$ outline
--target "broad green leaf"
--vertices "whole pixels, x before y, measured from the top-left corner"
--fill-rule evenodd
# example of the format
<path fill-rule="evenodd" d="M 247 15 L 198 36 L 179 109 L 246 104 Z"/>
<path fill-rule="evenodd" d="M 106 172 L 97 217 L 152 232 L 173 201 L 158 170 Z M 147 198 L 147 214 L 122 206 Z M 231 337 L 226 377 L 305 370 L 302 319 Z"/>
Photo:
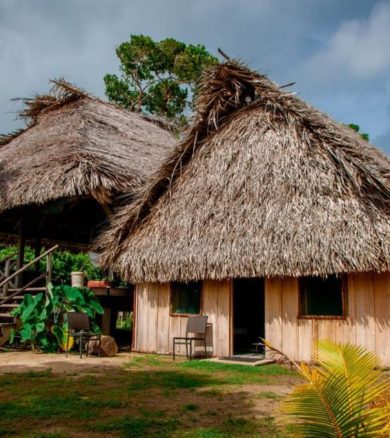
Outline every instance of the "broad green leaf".
<path fill-rule="evenodd" d="M 21 339 L 23 343 L 29 343 L 33 346 L 37 346 L 44 351 L 56 351 L 61 347 L 63 348 L 67 326 L 65 322 L 66 313 L 72 311 L 85 312 L 91 319 L 92 325 L 95 327 L 93 320 L 95 313 L 103 313 L 103 310 L 98 301 L 91 291 L 87 288 L 78 289 L 67 285 L 62 286 L 56 286 L 51 288 L 51 293 L 46 294 L 40 293 L 33 297 L 27 293 L 18 309 L 18 313 L 22 324 L 20 331 Z"/>
<path fill-rule="evenodd" d="M 104 310 L 103 308 L 97 300 L 91 300 L 91 302 L 89 304 L 90 307 L 97 313 L 101 315 L 104 314 Z"/>

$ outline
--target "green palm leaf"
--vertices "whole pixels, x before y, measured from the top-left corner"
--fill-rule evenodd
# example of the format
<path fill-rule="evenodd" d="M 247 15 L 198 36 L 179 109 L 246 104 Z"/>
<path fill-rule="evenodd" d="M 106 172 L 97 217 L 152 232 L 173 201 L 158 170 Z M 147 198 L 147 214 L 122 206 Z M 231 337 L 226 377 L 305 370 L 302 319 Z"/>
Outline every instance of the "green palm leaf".
<path fill-rule="evenodd" d="M 282 403 L 281 411 L 282 415 L 281 421 L 288 424 L 294 435 L 302 437 L 321 438 L 377 437 L 385 434 L 385 428 L 389 426 L 389 399 L 378 406 L 377 400 L 384 399 L 390 390 L 389 382 L 384 381 L 375 355 L 361 347 L 349 343 L 340 345 L 329 342 L 321 342 L 318 346 L 318 366 L 309 367 L 304 364 L 294 364 L 307 383 L 297 386 L 294 390 Z"/>

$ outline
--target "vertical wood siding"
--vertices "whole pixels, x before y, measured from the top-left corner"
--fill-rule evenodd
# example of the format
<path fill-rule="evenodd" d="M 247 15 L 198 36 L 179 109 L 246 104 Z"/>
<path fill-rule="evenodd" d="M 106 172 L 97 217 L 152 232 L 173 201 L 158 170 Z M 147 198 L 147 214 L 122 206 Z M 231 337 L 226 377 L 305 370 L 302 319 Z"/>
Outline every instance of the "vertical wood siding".
<path fill-rule="evenodd" d="M 347 315 L 346 320 L 332 319 L 298 319 L 298 279 L 286 278 L 282 279 L 278 278 L 266 279 L 265 292 L 266 338 L 277 348 L 283 351 L 295 360 L 311 361 L 316 358 L 315 344 L 318 340 L 327 339 L 338 342 L 351 342 L 364 346 L 377 354 L 384 365 L 390 366 L 390 274 L 359 273 L 348 275 L 348 292 Z"/>
<path fill-rule="evenodd" d="M 351 342 L 362 345 L 376 353 L 384 365 L 390 366 L 390 273 L 381 274 L 361 273 L 348 275 L 347 318 L 343 320 L 337 319 L 298 319 L 298 280 L 294 278 L 271 278 L 265 280 L 265 328 L 266 338 L 277 348 L 283 351 L 295 360 L 311 361 L 316 358 L 315 343 L 322 338 L 338 342 Z M 136 323 L 134 339 L 134 350 L 143 352 L 172 353 L 172 341 L 174 336 L 184 336 L 187 322 L 187 316 L 170 315 L 170 284 L 147 283 L 137 285 L 135 305 L 136 313 Z M 209 316 L 208 341 L 208 349 L 215 357 L 232 354 L 232 281 L 208 281 L 203 282 L 202 303 L 202 314 Z M 184 347 L 177 352 L 184 354 Z"/>
<path fill-rule="evenodd" d="M 172 342 L 174 336 L 185 336 L 187 316 L 170 315 L 170 287 L 168 283 L 161 284 L 155 283 L 138 284 L 135 291 L 136 297 L 136 323 L 133 350 L 143 352 L 155 352 L 163 354 L 172 353 Z M 207 332 L 209 353 L 218 356 L 230 354 L 231 337 L 230 333 L 231 317 L 231 281 L 204 281 L 202 295 L 202 315 L 208 315 L 209 328 Z M 177 351 L 180 355 L 185 353 L 185 347 L 178 347 Z M 202 348 L 198 344 L 197 348 Z"/>

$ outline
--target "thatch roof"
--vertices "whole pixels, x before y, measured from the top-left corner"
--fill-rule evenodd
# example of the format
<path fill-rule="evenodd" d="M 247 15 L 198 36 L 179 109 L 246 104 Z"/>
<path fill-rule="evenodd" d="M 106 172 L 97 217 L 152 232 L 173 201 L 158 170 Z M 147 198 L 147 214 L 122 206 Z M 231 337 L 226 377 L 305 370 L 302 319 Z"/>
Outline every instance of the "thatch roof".
<path fill-rule="evenodd" d="M 30 204 L 41 204 L 60 198 L 85 195 L 94 197 L 104 203 L 110 203 L 111 199 L 119 193 L 132 192 L 153 173 L 174 146 L 175 142 L 174 136 L 151 119 L 116 107 L 98 99 L 64 81 L 54 81 L 52 93 L 24 101 L 26 106 L 21 115 L 29 122 L 25 129 L 7 136 L 0 136 L 0 211 Z"/>
<path fill-rule="evenodd" d="M 349 128 L 335 122 L 328 116 L 308 105 L 292 93 L 238 63 L 230 61 L 214 68 L 205 74 L 198 95 L 195 118 L 184 139 L 148 185 L 139 193 L 137 202 L 122 209 L 113 220 L 111 229 L 99 240 L 106 249 L 101 259 L 132 282 L 233 278 L 238 277 L 318 275 L 362 271 L 387 271 L 390 267 L 390 160 Z"/>

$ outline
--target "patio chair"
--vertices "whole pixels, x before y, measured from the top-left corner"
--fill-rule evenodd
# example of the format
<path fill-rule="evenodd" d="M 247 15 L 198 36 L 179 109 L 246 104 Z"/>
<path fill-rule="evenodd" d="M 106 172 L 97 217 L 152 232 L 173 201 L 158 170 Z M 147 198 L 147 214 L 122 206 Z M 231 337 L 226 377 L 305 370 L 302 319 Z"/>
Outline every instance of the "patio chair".
<path fill-rule="evenodd" d="M 68 357 L 69 345 L 69 340 L 71 336 L 76 340 L 77 338 L 79 341 L 80 347 L 80 358 L 82 358 L 82 354 L 84 342 L 86 340 L 85 347 L 86 356 L 88 356 L 88 348 L 90 340 L 98 340 L 98 346 L 99 344 L 98 353 L 100 358 L 101 334 L 90 332 L 90 326 L 89 319 L 88 315 L 84 313 L 72 312 L 68 312 L 67 315 L 68 329 L 66 345 L 66 357 Z"/>
<path fill-rule="evenodd" d="M 187 319 L 186 336 L 184 337 L 173 337 L 173 360 L 175 360 L 176 352 L 176 345 L 186 345 L 186 358 L 192 360 L 193 354 L 193 342 L 198 341 L 203 341 L 204 349 L 204 355 L 206 358 L 207 354 L 206 333 L 208 316 L 192 316 Z"/>
<path fill-rule="evenodd" d="M 261 352 L 265 353 L 265 346 L 264 342 L 263 342 L 261 337 L 259 337 L 259 341 L 251 344 L 254 346 L 255 346 L 255 353 L 258 354 Z"/>

